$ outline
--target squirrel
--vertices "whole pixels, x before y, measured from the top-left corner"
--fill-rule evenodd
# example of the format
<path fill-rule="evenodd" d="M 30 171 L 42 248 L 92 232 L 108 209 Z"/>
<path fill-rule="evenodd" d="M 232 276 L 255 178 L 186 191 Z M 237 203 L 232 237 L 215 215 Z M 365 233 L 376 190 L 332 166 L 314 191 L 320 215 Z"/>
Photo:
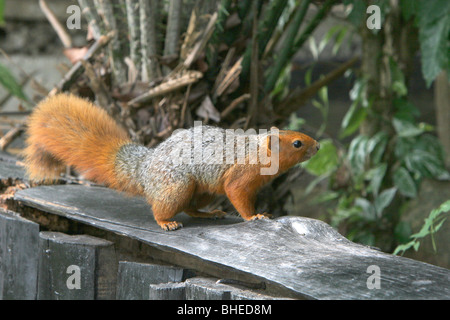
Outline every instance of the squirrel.
<path fill-rule="evenodd" d="M 26 145 L 24 152 L 24 162 L 28 175 L 33 180 L 48 181 L 55 179 L 65 170 L 66 166 L 72 166 L 87 179 L 130 194 L 144 196 L 152 208 L 154 219 L 163 230 L 175 230 L 182 227 L 181 223 L 170 220 L 178 213 L 182 211 L 193 217 L 223 217 L 225 213 L 219 210 L 204 212 L 198 210 L 212 202 L 216 195 L 225 194 L 244 220 L 264 219 L 271 215 L 264 213 L 256 213 L 254 204 L 257 192 L 262 186 L 286 170 L 316 154 L 320 146 L 313 138 L 299 132 L 271 128 L 270 132 L 251 135 L 242 134 L 212 126 L 205 126 L 174 130 L 170 137 L 152 149 L 132 142 L 127 133 L 105 110 L 88 101 L 75 95 L 62 93 L 47 98 L 40 102 L 28 118 Z M 256 150 L 270 158 L 264 162 L 258 158 L 251 163 L 248 138 L 256 137 L 257 145 Z M 243 137 L 245 148 L 239 159 L 235 151 Z M 223 147 L 225 141 L 232 141 L 225 153 L 232 156 L 225 158 L 224 153 L 219 147 Z M 277 170 L 268 174 L 262 174 L 262 170 L 268 170 L 275 163 Z"/>

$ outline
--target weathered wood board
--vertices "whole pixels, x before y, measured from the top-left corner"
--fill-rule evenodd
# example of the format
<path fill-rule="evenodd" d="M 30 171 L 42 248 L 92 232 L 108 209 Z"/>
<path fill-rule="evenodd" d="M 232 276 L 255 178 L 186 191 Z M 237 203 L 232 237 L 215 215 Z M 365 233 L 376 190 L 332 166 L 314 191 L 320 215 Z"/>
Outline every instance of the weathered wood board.
<path fill-rule="evenodd" d="M 117 300 L 148 300 L 150 291 L 149 289 L 151 284 L 156 284 L 172 282 L 180 282 L 184 280 L 184 276 L 185 270 L 181 268 L 144 263 L 121 261 L 119 263 L 117 285 Z"/>
<path fill-rule="evenodd" d="M 262 281 L 269 285 L 287 290 L 295 297 L 317 299 L 450 299 L 450 270 L 380 252 L 367 247 L 350 242 L 325 223 L 316 220 L 298 217 L 284 217 L 273 220 L 264 220 L 245 222 L 235 217 L 228 217 L 222 220 L 195 219 L 181 213 L 176 219 L 184 224 L 184 228 L 171 232 L 163 231 L 152 219 L 150 208 L 143 199 L 134 197 L 130 198 L 106 188 L 71 185 L 45 186 L 18 191 L 14 198 L 29 206 L 138 240 L 153 247 L 180 257 L 177 261 L 182 265 L 185 256 L 199 264 L 209 264 Z M 370 289 L 372 283 L 378 284 L 376 276 L 379 276 L 379 288 Z M 374 266 L 379 273 L 371 274 L 369 266 Z"/>
<path fill-rule="evenodd" d="M 42 300 L 83 300 L 106 299 L 115 299 L 117 269 L 117 262 L 113 243 L 109 241 L 86 235 L 77 235 L 73 236 L 57 232 L 41 232 L 39 236 L 39 266 L 38 289 L 37 299 Z"/>
<path fill-rule="evenodd" d="M 6 211 L 0 208 L 0 300 L 20 299 L 21 300 L 32 300 L 36 298 L 36 284 L 38 273 L 38 255 L 39 225 L 33 222 L 23 218 L 11 212 Z"/>

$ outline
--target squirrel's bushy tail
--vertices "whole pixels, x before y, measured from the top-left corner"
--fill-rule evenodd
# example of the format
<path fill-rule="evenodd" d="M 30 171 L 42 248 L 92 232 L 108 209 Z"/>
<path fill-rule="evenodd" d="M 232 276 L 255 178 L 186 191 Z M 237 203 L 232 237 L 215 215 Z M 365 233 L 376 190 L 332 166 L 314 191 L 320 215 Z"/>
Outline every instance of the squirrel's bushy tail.
<path fill-rule="evenodd" d="M 26 169 L 32 180 L 51 180 L 57 178 L 67 165 L 72 166 L 86 178 L 119 189 L 125 189 L 125 186 L 120 187 L 121 182 L 115 169 L 115 160 L 117 152 L 122 146 L 131 142 L 125 130 L 118 126 L 114 120 L 102 109 L 83 99 L 72 95 L 61 94 L 48 98 L 40 103 L 29 117 L 27 130 L 28 136 L 26 141 L 27 146 L 24 152 Z"/>

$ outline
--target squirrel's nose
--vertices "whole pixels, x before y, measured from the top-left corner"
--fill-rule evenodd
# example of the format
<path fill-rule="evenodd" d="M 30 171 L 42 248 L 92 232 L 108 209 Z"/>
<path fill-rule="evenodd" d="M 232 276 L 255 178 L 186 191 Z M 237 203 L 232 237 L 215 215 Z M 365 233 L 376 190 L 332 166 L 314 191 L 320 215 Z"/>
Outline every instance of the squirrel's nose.
<path fill-rule="evenodd" d="M 316 150 L 318 151 L 320 148 L 320 143 L 316 142 Z"/>

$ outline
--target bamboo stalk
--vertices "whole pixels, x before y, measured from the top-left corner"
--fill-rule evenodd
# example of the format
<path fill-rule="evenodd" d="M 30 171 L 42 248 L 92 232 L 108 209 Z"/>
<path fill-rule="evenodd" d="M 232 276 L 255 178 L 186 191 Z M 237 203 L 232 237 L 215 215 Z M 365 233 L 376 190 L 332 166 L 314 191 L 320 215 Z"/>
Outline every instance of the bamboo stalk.
<path fill-rule="evenodd" d="M 140 5 L 139 0 L 126 0 L 126 8 L 129 34 L 130 36 L 130 58 L 133 63 L 136 70 L 141 70 L 141 46 L 140 39 L 141 41 L 140 28 Z"/>
<path fill-rule="evenodd" d="M 183 63 L 183 65 L 186 69 L 190 68 L 191 64 L 196 60 L 200 52 L 203 50 L 211 36 L 214 30 L 215 24 L 217 20 L 217 13 L 216 11 L 211 17 L 200 39 L 193 48 L 191 52 L 188 55 Z"/>
<path fill-rule="evenodd" d="M 169 4 L 169 8 L 167 26 L 165 37 L 164 51 L 162 55 L 167 56 L 174 55 L 178 53 L 179 40 L 180 38 L 181 13 L 182 0 L 170 0 Z M 168 74 L 170 71 L 168 67 L 163 68 L 165 74 Z"/>
<path fill-rule="evenodd" d="M 259 92 L 258 88 L 259 86 L 258 72 L 259 66 L 258 34 L 257 29 L 258 25 L 257 12 L 257 2 L 255 1 L 252 9 L 254 12 L 253 18 L 252 35 L 251 55 L 250 76 L 250 92 L 251 96 L 249 110 L 249 114 L 245 123 L 244 130 L 251 126 L 255 125 L 257 120 L 256 117 L 258 108 Z"/>
<path fill-rule="evenodd" d="M 90 28 L 92 32 L 93 37 L 97 40 L 102 34 L 103 27 L 101 21 L 101 20 L 97 13 L 93 3 L 92 0 L 78 0 L 79 5 L 82 9 L 82 13 L 86 19 Z"/>
<path fill-rule="evenodd" d="M 269 41 L 271 38 L 273 33 L 276 28 L 278 21 L 286 6 L 288 0 L 277 0 L 269 3 L 269 7 L 266 9 L 264 18 L 260 23 L 258 27 L 258 47 L 259 53 L 258 57 L 261 58 Z M 241 79 L 245 82 L 248 76 L 250 68 L 250 62 L 252 54 L 251 47 L 247 47 L 242 64 L 242 68 Z"/>
<path fill-rule="evenodd" d="M 221 39 L 220 39 L 224 31 L 225 24 L 228 17 L 231 5 L 231 0 L 222 0 L 219 5 L 217 10 L 218 14 L 216 24 L 213 33 L 212 33 L 210 42 L 211 46 L 208 46 L 207 55 L 207 60 L 210 67 L 214 69 L 217 61 L 218 51 L 217 53 L 218 47 L 219 42 L 220 43 Z"/>
<path fill-rule="evenodd" d="M 156 30 L 157 6 L 155 2 L 157 0 L 139 0 L 139 11 L 140 23 L 141 37 L 142 77 L 142 81 L 146 82 L 150 82 L 158 77 L 157 66 L 157 62 L 155 58 L 158 54 L 156 45 L 157 41 Z"/>
<path fill-rule="evenodd" d="M 300 35 L 296 39 L 294 45 L 291 49 L 291 56 L 295 54 L 301 47 L 304 43 L 311 35 L 320 22 L 325 18 L 331 8 L 338 0 L 327 0 L 320 8 L 319 10 Z"/>
<path fill-rule="evenodd" d="M 126 79 L 125 71 L 126 69 L 122 57 L 120 40 L 118 36 L 116 21 L 114 16 L 114 12 L 110 1 L 106 0 L 94 0 L 94 4 L 96 5 L 98 12 L 102 18 L 105 28 L 106 32 L 116 31 L 113 36 L 108 46 L 109 57 L 111 64 L 112 71 L 114 75 L 114 82 L 117 84 L 125 83 Z"/>
<path fill-rule="evenodd" d="M 283 43 L 281 51 L 275 62 L 275 65 L 269 74 L 266 80 L 265 87 L 266 94 L 271 92 L 282 71 L 286 66 L 292 56 L 292 47 L 294 46 L 295 40 L 296 35 L 305 16 L 311 0 L 302 0 L 297 10 L 294 18 L 286 33 L 286 37 Z"/>

